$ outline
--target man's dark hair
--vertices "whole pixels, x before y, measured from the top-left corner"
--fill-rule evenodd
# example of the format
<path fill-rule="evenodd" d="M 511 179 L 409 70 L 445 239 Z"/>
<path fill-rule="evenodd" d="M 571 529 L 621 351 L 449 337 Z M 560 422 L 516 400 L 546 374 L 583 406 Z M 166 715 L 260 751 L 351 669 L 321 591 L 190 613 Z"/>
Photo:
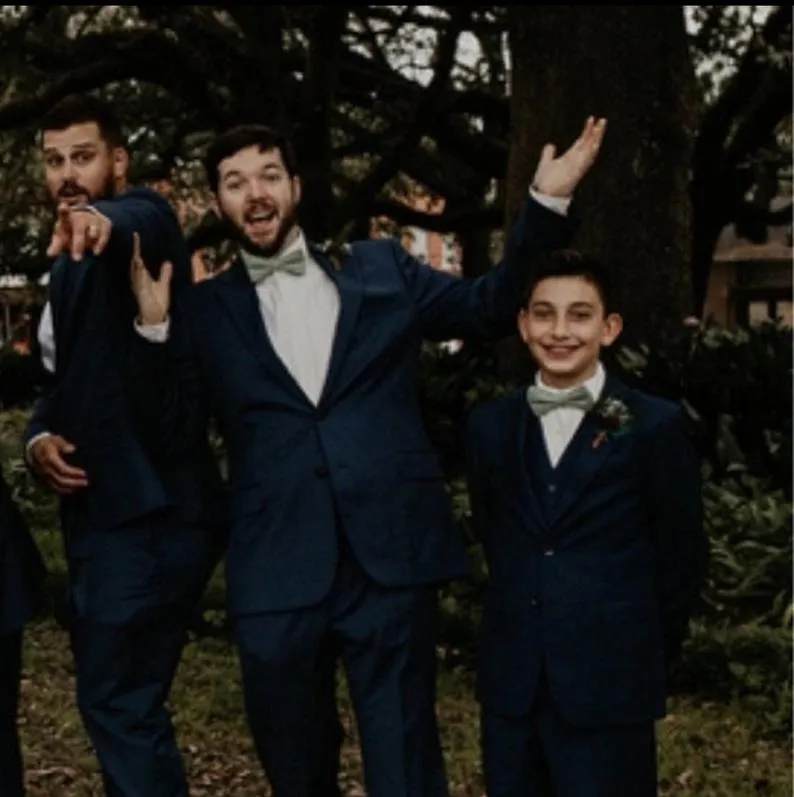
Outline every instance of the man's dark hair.
<path fill-rule="evenodd" d="M 588 255 L 573 249 L 563 249 L 548 252 L 541 255 L 532 263 L 529 276 L 521 296 L 521 307 L 528 307 L 535 288 L 540 282 L 546 279 L 560 277 L 580 277 L 595 287 L 603 304 L 605 313 L 616 312 L 612 278 L 609 270 L 605 265 Z"/>
<path fill-rule="evenodd" d="M 266 125 L 246 124 L 236 126 L 222 133 L 215 138 L 207 149 L 203 162 L 208 183 L 213 193 L 217 193 L 219 180 L 219 165 L 225 159 L 244 149 L 254 146 L 261 152 L 278 149 L 290 178 L 297 175 L 297 160 L 292 143 L 283 133 Z"/>
<path fill-rule="evenodd" d="M 121 126 L 113 108 L 108 102 L 98 97 L 88 94 L 73 94 L 63 98 L 54 105 L 40 118 L 38 126 L 40 143 L 44 132 L 56 130 L 63 130 L 76 124 L 96 123 L 101 137 L 110 147 L 125 147 L 125 141 Z"/>

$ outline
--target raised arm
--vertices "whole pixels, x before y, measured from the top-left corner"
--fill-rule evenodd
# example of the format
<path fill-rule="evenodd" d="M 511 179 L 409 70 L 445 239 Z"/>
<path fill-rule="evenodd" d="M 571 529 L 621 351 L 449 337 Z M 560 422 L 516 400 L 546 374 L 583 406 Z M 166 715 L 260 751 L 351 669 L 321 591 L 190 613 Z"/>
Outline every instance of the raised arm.
<path fill-rule="evenodd" d="M 587 120 L 579 139 L 564 153 L 557 158 L 554 146 L 549 144 L 544 147 L 528 197 L 508 238 L 502 260 L 486 274 L 473 280 L 463 280 L 420 263 L 395 243 L 395 255 L 417 308 L 425 337 L 432 340 L 476 337 L 497 338 L 513 332 L 519 305 L 519 297 L 534 258 L 543 252 L 568 246 L 575 227 L 567 216 L 552 207 L 556 203 L 569 201 L 576 187 L 595 161 L 606 127 L 606 121 L 591 118 Z"/>
<path fill-rule="evenodd" d="M 133 249 L 133 233 L 139 233 L 143 256 L 148 268 L 155 274 L 164 260 L 174 260 L 176 241 L 181 241 L 181 229 L 168 201 L 155 192 L 145 188 L 135 188 L 113 198 L 100 200 L 81 207 L 60 206 L 47 254 L 52 257 L 68 252 L 73 260 L 81 260 L 84 254 L 105 255 L 101 260 L 105 267 L 122 267 L 126 275 Z M 177 264 L 180 287 L 188 278 L 189 271 L 186 250 L 184 256 L 185 262 Z"/>

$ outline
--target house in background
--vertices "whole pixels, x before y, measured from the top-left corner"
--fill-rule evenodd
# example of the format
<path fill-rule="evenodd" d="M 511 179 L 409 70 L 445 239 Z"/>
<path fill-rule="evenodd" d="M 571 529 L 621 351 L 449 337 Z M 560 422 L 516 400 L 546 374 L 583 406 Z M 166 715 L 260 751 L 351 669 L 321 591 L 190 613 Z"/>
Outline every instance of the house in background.
<path fill-rule="evenodd" d="M 794 251 L 792 247 L 792 223 L 769 228 L 769 237 L 766 243 L 754 244 L 737 236 L 732 225 L 725 229 L 718 243 L 710 276 L 704 315 L 727 327 L 747 326 L 778 318 L 788 326 L 794 326 L 792 298 L 792 272 Z"/>
<path fill-rule="evenodd" d="M 419 227 L 407 226 L 395 230 L 386 218 L 372 219 L 371 234 L 374 238 L 383 235 L 397 235 L 402 245 L 412 256 L 436 269 L 461 275 L 461 251 L 454 235 L 425 230 Z M 432 197 L 417 188 L 410 194 L 398 197 L 400 201 L 417 211 L 433 214 L 441 214 L 444 209 L 444 199 Z"/>

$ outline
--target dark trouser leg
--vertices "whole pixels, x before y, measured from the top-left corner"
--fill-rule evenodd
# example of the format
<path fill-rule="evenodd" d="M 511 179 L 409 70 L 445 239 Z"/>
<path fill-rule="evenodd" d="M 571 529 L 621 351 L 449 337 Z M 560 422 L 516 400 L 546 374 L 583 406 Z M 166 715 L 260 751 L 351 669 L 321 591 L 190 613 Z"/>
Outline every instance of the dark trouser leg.
<path fill-rule="evenodd" d="M 115 626 L 77 618 L 72 624 L 71 637 L 76 670 L 78 708 L 101 765 L 108 797 L 185 797 L 188 793 L 185 775 L 169 714 L 165 705 L 185 640 L 184 623 L 164 622 L 158 624 Z"/>
<path fill-rule="evenodd" d="M 556 797 L 657 797 L 657 783 L 655 727 L 653 721 L 623 726 L 588 728 L 572 727 L 558 711 L 545 689 L 538 708 L 537 727 L 552 775 Z"/>
<path fill-rule="evenodd" d="M 84 512 L 63 518 L 70 566 L 70 594 L 72 607 L 71 638 L 76 670 L 78 708 L 102 768 L 108 797 L 185 797 L 189 792 L 169 713 L 165 705 L 185 641 L 187 623 L 206 581 L 211 563 L 210 529 L 186 524 L 164 511 L 112 529 L 93 530 Z"/>
<path fill-rule="evenodd" d="M 17 719 L 21 670 L 22 632 L 18 631 L 0 636 L 0 794 L 4 797 L 20 797 L 24 794 L 22 761 L 18 733 Z"/>
<path fill-rule="evenodd" d="M 327 609 L 323 605 L 312 608 L 240 618 L 234 623 L 241 665 L 246 713 L 258 755 L 276 797 L 334 797 L 339 794 L 337 779 L 342 731 L 336 711 L 335 688 L 335 662 L 328 630 Z"/>
<path fill-rule="evenodd" d="M 534 715 L 519 717 L 510 717 L 494 713 L 485 709 L 481 716 L 482 745 L 485 788 L 488 797 L 554 797 L 546 764 L 537 731 Z"/>
<path fill-rule="evenodd" d="M 437 603 L 436 591 L 427 587 L 388 589 L 376 584 L 347 556 L 342 565 L 341 587 L 334 600 L 333 633 L 339 638 L 361 738 L 367 792 L 370 797 L 443 797 L 448 793 L 435 712 Z"/>

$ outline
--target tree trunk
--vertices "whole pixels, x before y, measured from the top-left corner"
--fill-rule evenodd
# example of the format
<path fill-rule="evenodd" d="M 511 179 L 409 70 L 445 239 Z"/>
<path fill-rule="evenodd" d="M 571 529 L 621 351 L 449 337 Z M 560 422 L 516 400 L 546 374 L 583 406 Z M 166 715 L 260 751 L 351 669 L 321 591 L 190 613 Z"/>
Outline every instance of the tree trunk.
<path fill-rule="evenodd" d="M 509 30 L 513 67 L 511 106 L 511 133 L 506 202 L 507 224 L 513 220 L 530 184 L 543 143 L 554 142 L 560 154 L 575 140 L 588 114 L 608 118 L 608 129 L 598 161 L 577 192 L 576 201 L 583 221 L 574 245 L 606 263 L 614 271 L 620 308 L 626 323 L 623 341 L 649 340 L 666 328 L 675 327 L 692 311 L 690 278 L 691 214 L 688 186 L 692 143 L 696 122 L 696 83 L 688 51 L 682 6 L 512 6 L 509 12 Z"/>

